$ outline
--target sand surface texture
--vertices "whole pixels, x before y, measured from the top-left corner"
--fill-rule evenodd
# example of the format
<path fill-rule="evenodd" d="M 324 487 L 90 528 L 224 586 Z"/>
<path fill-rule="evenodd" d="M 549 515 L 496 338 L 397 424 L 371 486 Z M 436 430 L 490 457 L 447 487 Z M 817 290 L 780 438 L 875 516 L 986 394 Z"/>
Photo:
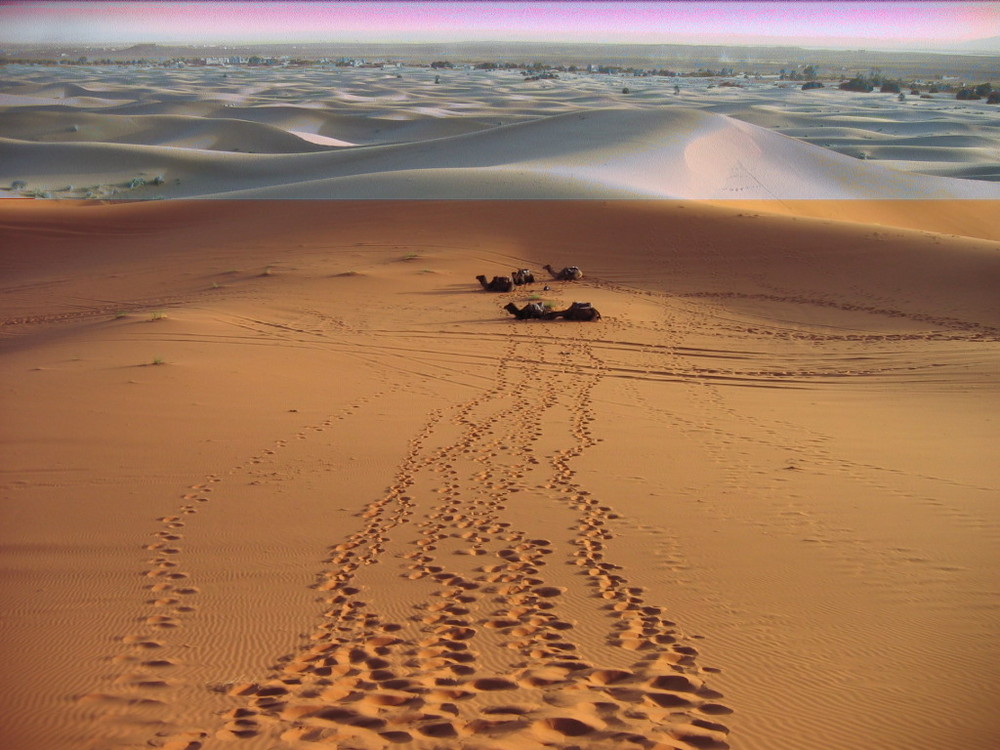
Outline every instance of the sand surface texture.
<path fill-rule="evenodd" d="M 630 81 L 584 77 L 524 83 L 516 73 L 401 71 L 218 72 L 9 69 L 0 89 L 0 188 L 77 199 L 0 201 L 2 297 L 2 654 L 0 746 L 28 750 L 391 748 L 422 750 L 993 747 L 1000 743 L 997 551 L 1000 538 L 1000 469 L 993 457 L 1000 434 L 1000 191 L 994 178 L 998 111 L 983 104 L 750 85 L 742 89 Z M 593 323 L 512 319 L 502 306 L 590 301 L 604 316 Z M 508 293 L 485 292 L 474 279 L 531 267 L 538 281 Z M 541 267 L 581 266 L 582 281 L 552 281 Z"/>

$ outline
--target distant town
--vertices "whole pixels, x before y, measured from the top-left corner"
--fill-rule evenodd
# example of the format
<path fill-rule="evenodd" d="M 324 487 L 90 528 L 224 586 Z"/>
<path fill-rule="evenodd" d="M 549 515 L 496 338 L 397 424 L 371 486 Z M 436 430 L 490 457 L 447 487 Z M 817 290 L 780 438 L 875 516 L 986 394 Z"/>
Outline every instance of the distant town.
<path fill-rule="evenodd" d="M 990 55 L 814 49 L 790 47 L 724 47 L 677 45 L 586 45 L 580 44 L 472 43 L 447 45 L 265 45 L 257 48 L 189 47 L 140 44 L 122 48 L 69 47 L 0 45 L 0 65 L 130 66 L 174 68 L 368 68 L 400 73 L 407 68 L 428 68 L 440 71 L 510 70 L 520 72 L 526 81 L 549 80 L 567 74 L 611 75 L 620 77 L 707 78 L 725 79 L 717 85 L 739 86 L 741 81 L 774 79 L 808 84 L 808 88 L 831 86 L 854 91 L 877 91 L 895 93 L 952 93 L 963 99 L 985 99 L 996 104 L 1000 87 L 1000 57 Z"/>

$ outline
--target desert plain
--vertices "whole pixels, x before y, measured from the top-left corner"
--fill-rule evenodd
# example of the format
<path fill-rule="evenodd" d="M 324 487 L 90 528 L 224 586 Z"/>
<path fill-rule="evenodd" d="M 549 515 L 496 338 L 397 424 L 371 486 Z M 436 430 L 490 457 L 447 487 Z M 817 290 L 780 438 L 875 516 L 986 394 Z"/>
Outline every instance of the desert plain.
<path fill-rule="evenodd" d="M 529 82 L 517 71 L 413 68 L 165 68 L 7 65 L 0 76 L 0 271 L 2 275 L 2 658 L 0 747 L 22 750 L 381 748 L 428 750 L 987 748 L 999 745 L 1000 589 L 996 569 L 1000 524 L 1000 110 L 981 101 L 813 89 L 771 79 L 629 79 L 580 73 Z M 512 319 L 504 304 L 591 302 L 603 315 L 598 322 Z M 474 278 L 532 268 L 536 282 L 504 293 L 486 292 Z M 551 280 L 542 265 L 581 267 L 581 281 Z"/>

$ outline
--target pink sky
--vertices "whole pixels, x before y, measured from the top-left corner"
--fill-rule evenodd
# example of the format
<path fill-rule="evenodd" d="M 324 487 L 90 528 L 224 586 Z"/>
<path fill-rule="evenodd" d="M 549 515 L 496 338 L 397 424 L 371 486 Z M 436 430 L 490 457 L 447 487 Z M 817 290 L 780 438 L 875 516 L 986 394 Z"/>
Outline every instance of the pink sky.
<path fill-rule="evenodd" d="M 0 42 L 112 43 L 173 42 L 207 43 L 353 41 L 409 42 L 478 40 L 670 43 L 770 43 L 783 40 L 793 44 L 818 44 L 877 47 L 933 45 L 1000 35 L 1000 2 L 836 2 L 657 1 L 637 2 L 363 2 L 7 2 L 0 0 Z"/>

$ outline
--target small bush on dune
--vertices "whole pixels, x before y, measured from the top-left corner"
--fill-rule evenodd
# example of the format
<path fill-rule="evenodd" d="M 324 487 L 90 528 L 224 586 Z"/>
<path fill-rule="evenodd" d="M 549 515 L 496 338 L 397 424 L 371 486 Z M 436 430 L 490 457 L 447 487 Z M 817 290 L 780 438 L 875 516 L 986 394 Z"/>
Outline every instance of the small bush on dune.
<path fill-rule="evenodd" d="M 956 97 L 957 100 L 978 100 L 982 98 L 974 89 L 968 88 L 962 88 L 957 92 Z"/>
<path fill-rule="evenodd" d="M 868 80 L 860 77 L 856 77 L 840 84 L 839 88 L 842 90 L 867 93 L 873 91 L 874 87 Z"/>
<path fill-rule="evenodd" d="M 555 309 L 558 303 L 554 300 L 544 300 L 541 295 L 534 293 L 527 297 L 528 302 L 541 302 L 544 307 L 549 310 Z"/>
<path fill-rule="evenodd" d="M 972 87 L 964 87 L 959 90 L 956 95 L 956 99 L 963 100 L 977 100 L 985 98 L 987 104 L 993 104 L 1000 103 L 1000 92 L 994 91 L 992 85 L 988 82 Z"/>

